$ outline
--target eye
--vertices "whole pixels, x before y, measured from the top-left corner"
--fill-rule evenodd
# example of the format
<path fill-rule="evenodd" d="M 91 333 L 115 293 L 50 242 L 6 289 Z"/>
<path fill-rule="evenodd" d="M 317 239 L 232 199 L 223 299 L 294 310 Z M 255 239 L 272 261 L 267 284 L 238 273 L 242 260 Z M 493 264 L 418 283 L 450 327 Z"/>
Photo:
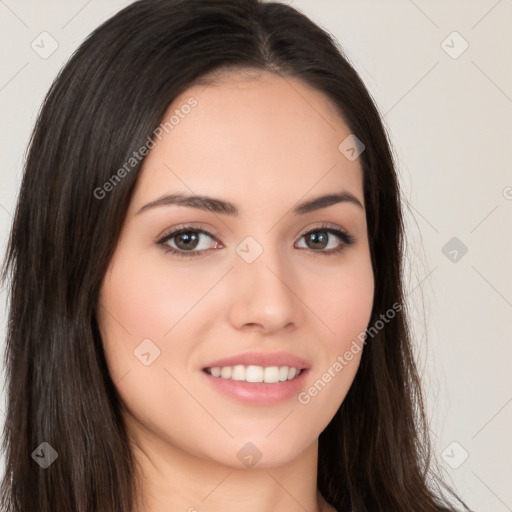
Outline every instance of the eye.
<path fill-rule="evenodd" d="M 202 228 L 190 226 L 184 226 L 174 230 L 160 238 L 156 243 L 161 246 L 163 246 L 165 251 L 180 257 L 185 257 L 202 256 L 207 250 L 221 247 L 220 243 L 214 235 Z M 330 255 L 339 253 L 355 242 L 355 238 L 344 230 L 331 227 L 326 225 L 322 225 L 302 235 L 300 239 L 305 238 L 307 245 L 299 248 L 310 249 L 312 252 Z M 214 242 L 208 242 L 209 239 Z"/>
<path fill-rule="evenodd" d="M 301 240 L 303 237 L 306 241 L 306 249 L 310 249 L 314 252 L 323 253 L 321 254 L 329 255 L 341 252 L 348 246 L 352 245 L 355 241 L 355 237 L 343 230 L 323 225 L 302 235 Z M 334 239 L 337 238 L 338 242 Z"/>
<path fill-rule="evenodd" d="M 214 236 L 206 230 L 197 227 L 185 226 L 177 229 L 165 235 L 157 241 L 157 244 L 162 245 L 166 251 L 181 257 L 200 256 L 204 251 L 209 249 L 207 239 L 209 238 L 215 241 L 214 248 L 218 246 L 218 242 Z"/>

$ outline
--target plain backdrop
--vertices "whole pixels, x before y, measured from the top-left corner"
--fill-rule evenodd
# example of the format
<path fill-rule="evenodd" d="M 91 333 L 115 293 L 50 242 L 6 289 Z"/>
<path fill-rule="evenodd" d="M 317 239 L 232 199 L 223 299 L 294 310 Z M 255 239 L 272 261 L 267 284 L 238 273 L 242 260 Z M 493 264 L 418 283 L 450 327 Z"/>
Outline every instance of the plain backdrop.
<path fill-rule="evenodd" d="M 286 0 L 335 35 L 374 97 L 391 137 L 406 209 L 408 235 L 407 290 L 419 364 L 423 378 L 435 454 L 448 482 L 452 483 L 474 511 L 512 512 L 511 464 L 512 460 L 512 381 L 510 369 L 512 358 L 512 122 L 512 0 L 449 1 L 405 0 Z M 25 151 L 41 102 L 59 70 L 82 41 L 99 24 L 131 2 L 126 0 L 0 0 L 0 150 L 0 247 L 3 257 L 22 174 Z M 6 290 L 0 294 L 0 347 L 5 345 L 6 317 Z M 0 417 L 4 423 L 5 391 L 1 393 Z"/>

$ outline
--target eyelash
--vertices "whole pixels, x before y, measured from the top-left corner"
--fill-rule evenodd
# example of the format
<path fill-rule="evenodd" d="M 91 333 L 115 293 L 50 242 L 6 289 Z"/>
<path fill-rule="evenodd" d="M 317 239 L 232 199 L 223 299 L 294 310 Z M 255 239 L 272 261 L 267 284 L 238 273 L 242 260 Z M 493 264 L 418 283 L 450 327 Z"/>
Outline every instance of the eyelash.
<path fill-rule="evenodd" d="M 172 253 L 177 256 L 183 258 L 200 256 L 208 250 L 196 250 L 188 251 L 178 250 L 166 244 L 166 242 L 178 235 L 183 233 L 192 232 L 206 235 L 218 242 L 217 238 L 212 234 L 201 227 L 185 226 L 176 229 L 157 240 L 156 245 L 163 246 L 166 253 Z M 338 237 L 341 243 L 336 249 L 332 249 L 327 251 L 323 250 L 308 249 L 312 252 L 327 255 L 333 255 L 341 253 L 347 247 L 355 243 L 356 239 L 344 230 L 333 228 L 326 225 L 322 225 L 301 235 L 300 239 L 312 233 L 323 231 Z"/>

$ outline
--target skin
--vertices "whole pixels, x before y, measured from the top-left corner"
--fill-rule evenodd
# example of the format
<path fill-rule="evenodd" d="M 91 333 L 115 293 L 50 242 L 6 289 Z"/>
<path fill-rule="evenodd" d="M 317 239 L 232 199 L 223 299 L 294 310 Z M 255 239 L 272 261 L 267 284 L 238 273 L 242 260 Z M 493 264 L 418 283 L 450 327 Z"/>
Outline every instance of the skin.
<path fill-rule="evenodd" d="M 359 160 L 349 161 L 337 147 L 351 132 L 323 94 L 299 81 L 263 72 L 250 75 L 237 72 L 226 74 L 207 87 L 196 84 L 170 104 L 166 117 L 193 96 L 199 104 L 150 151 L 144 162 L 116 249 L 104 278 L 99 299 L 98 320 L 110 373 L 123 402 L 123 413 L 138 466 L 141 487 L 138 512 L 199 511 L 333 511 L 316 489 L 318 438 L 343 401 L 359 366 L 360 352 L 305 406 L 294 397 L 281 403 L 264 406 L 243 403 L 222 394 L 205 380 L 201 369 L 211 361 L 251 350 L 264 352 L 287 351 L 308 360 L 311 367 L 304 390 L 320 378 L 368 326 L 373 302 L 374 284 L 364 209 L 347 201 L 299 216 L 290 213 L 296 203 L 335 191 L 348 190 L 364 205 L 362 171 Z M 177 192 L 203 194 L 233 202 L 241 213 L 236 217 L 171 204 L 136 213 L 141 207 L 165 194 Z M 198 257 L 179 258 L 155 242 L 166 233 L 184 224 L 208 230 L 217 240 L 202 234 Z M 303 235 L 325 223 L 345 230 L 357 240 L 338 254 L 324 254 L 343 242 L 330 234 L 328 249 L 318 249 Z M 264 251 L 249 265 L 235 250 L 247 236 L 252 236 Z M 147 367 L 134 356 L 134 350 L 147 338 L 160 349 L 160 355 Z M 237 453 L 248 441 L 261 452 L 261 459 L 250 469 L 237 458 Z M 176 236 L 168 245 L 183 248 Z"/>

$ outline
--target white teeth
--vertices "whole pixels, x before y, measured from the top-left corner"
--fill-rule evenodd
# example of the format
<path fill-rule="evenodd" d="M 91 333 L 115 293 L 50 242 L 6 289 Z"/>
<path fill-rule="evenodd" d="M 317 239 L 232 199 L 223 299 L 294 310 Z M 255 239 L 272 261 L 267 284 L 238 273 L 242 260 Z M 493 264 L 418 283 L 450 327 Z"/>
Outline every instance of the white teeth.
<path fill-rule="evenodd" d="M 220 376 L 225 379 L 231 379 L 232 369 L 231 367 L 222 367 L 221 370 L 221 374 Z"/>
<path fill-rule="evenodd" d="M 237 366 L 232 367 L 231 379 L 233 380 L 237 380 L 241 381 L 242 380 L 246 380 L 246 369 L 244 366 L 240 365 L 235 365 Z"/>
<path fill-rule="evenodd" d="M 254 366 L 252 365 L 247 367 L 246 371 L 245 380 L 248 382 L 263 382 L 264 378 L 264 370 L 263 368 L 259 366 Z"/>
<path fill-rule="evenodd" d="M 268 367 L 264 369 L 263 376 L 262 380 L 263 380 L 267 383 L 274 383 L 279 382 L 279 377 L 280 369 L 277 367 Z"/>
<path fill-rule="evenodd" d="M 232 367 L 212 367 L 205 370 L 215 377 L 240 381 L 255 382 L 275 383 L 293 379 L 301 373 L 301 370 L 294 367 L 282 366 L 265 367 L 252 365 L 247 366 L 241 365 L 236 365 Z"/>
<path fill-rule="evenodd" d="M 221 368 L 219 367 L 212 367 L 210 370 L 211 375 L 215 377 L 220 377 L 221 375 Z"/>

